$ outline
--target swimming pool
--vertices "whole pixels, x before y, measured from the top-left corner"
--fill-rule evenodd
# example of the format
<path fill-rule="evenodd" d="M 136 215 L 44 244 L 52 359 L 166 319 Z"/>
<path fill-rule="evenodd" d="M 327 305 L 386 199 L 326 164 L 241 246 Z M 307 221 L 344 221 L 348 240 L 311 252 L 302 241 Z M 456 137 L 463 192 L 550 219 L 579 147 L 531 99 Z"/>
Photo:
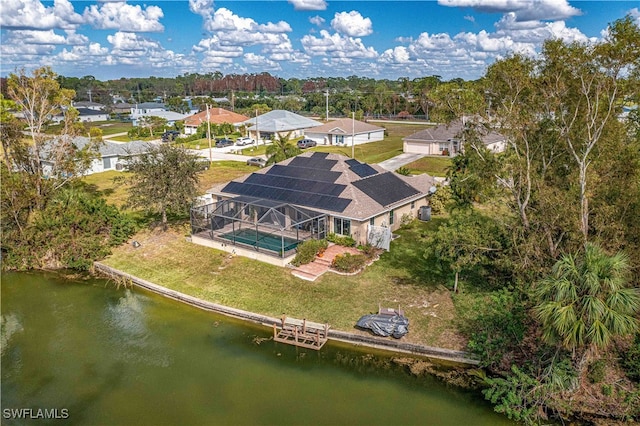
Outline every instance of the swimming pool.
<path fill-rule="evenodd" d="M 295 239 L 284 237 L 284 244 L 282 237 L 277 235 L 267 233 L 253 229 L 243 229 L 221 235 L 222 238 L 233 241 L 272 251 L 279 252 L 281 251 L 286 252 L 295 249 L 300 242 Z"/>

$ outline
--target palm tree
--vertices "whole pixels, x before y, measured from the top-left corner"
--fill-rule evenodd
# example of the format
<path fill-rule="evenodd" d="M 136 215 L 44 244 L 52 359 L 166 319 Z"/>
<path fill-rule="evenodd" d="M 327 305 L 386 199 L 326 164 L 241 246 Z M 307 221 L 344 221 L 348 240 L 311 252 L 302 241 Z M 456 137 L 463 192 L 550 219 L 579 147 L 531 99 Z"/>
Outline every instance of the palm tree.
<path fill-rule="evenodd" d="M 301 153 L 301 150 L 295 145 L 290 143 L 289 141 L 291 133 L 287 133 L 286 135 L 278 135 L 274 142 L 266 148 L 266 153 L 268 157 L 267 165 L 275 164 L 276 163 L 295 156 Z"/>
<path fill-rule="evenodd" d="M 572 351 L 574 355 L 582 355 L 581 365 L 585 365 L 590 353 L 608 346 L 612 338 L 637 332 L 639 325 L 635 315 L 640 309 L 640 287 L 629 287 L 629 276 L 630 266 L 627 256 L 621 253 L 610 256 L 600 246 L 588 243 L 585 247 L 585 252 L 577 255 L 564 255 L 554 266 L 551 275 L 539 282 L 534 292 L 539 302 L 535 309 L 536 316 L 542 324 L 544 340 Z"/>

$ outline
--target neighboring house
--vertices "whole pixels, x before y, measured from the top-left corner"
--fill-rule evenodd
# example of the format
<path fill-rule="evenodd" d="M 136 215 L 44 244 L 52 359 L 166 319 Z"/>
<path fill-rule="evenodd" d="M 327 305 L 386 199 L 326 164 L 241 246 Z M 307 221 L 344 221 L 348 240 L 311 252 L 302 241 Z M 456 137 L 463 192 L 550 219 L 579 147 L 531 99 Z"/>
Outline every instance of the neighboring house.
<path fill-rule="evenodd" d="M 109 115 L 107 112 L 98 110 L 80 107 L 74 106 L 74 108 L 79 112 L 78 121 L 81 122 L 92 122 L 105 121 L 109 120 Z M 58 124 L 64 121 L 64 112 L 51 117 L 51 122 Z"/>
<path fill-rule="evenodd" d="M 97 111 L 104 111 L 105 109 L 105 105 L 103 104 L 98 103 L 89 101 L 82 101 L 78 102 L 74 102 L 73 105 L 76 109 L 80 109 L 82 108 L 89 109 Z"/>
<path fill-rule="evenodd" d="M 132 121 L 132 125 L 135 127 L 139 126 L 139 120 L 143 117 L 159 117 L 165 119 L 167 123 L 165 124 L 168 126 L 173 126 L 176 121 L 181 121 L 189 117 L 189 114 L 183 114 L 172 111 L 156 111 L 140 114 L 132 114 L 131 117 Z"/>
<path fill-rule="evenodd" d="M 76 107 L 79 113 L 78 121 L 83 122 L 90 122 L 105 121 L 109 120 L 109 114 L 105 111 L 88 108 L 80 108 Z"/>
<path fill-rule="evenodd" d="M 131 110 L 135 108 L 135 104 L 132 104 L 124 102 L 117 102 L 119 103 L 114 103 L 110 108 L 111 110 L 114 114 L 127 115 L 131 114 Z"/>
<path fill-rule="evenodd" d="M 207 114 L 209 117 L 209 122 L 212 124 L 221 124 L 228 123 L 233 125 L 237 128 L 242 126 L 249 117 L 221 108 L 211 108 L 207 111 L 202 111 L 188 117 L 184 121 L 184 133 L 187 135 L 195 134 L 200 125 L 207 122 Z"/>
<path fill-rule="evenodd" d="M 133 116 L 152 115 L 152 113 L 162 112 L 167 110 L 164 103 L 152 102 L 144 102 L 146 103 L 132 104 L 130 110 L 130 114 Z"/>
<path fill-rule="evenodd" d="M 120 143 L 108 141 L 103 141 L 99 147 L 99 158 L 94 159 L 85 174 L 91 174 L 111 170 L 123 171 L 124 167 L 124 160 L 129 157 L 142 154 L 148 151 L 150 145 L 146 142 L 140 141 L 136 141 L 125 143 Z M 77 137 L 73 140 L 73 144 L 78 149 L 85 147 L 91 140 L 85 137 Z M 53 165 L 52 160 L 42 160 L 44 175 L 49 175 Z M 46 158 L 46 151 L 42 158 Z"/>
<path fill-rule="evenodd" d="M 316 121 L 285 110 L 274 110 L 269 112 L 245 121 L 245 124 L 249 126 L 248 131 L 250 136 L 256 140 L 267 139 L 272 139 L 289 134 L 291 138 L 299 137 L 304 135 L 306 130 L 315 127 L 320 126 L 322 123 Z"/>
<path fill-rule="evenodd" d="M 377 165 L 369 165 L 341 155 L 316 152 L 308 152 L 212 188 L 206 192 L 211 195 L 213 203 L 197 206 L 192 209 L 192 242 L 225 250 L 278 265 L 284 265 L 290 261 L 298 244 L 309 239 L 321 239 L 332 233 L 352 237 L 359 244 L 370 244 L 388 249 L 392 231 L 398 229 L 404 221 L 417 218 L 421 207 L 427 207 L 435 186 L 435 180 L 428 175 L 404 176 L 385 170 Z"/>
<path fill-rule="evenodd" d="M 463 148 L 464 141 L 461 137 L 463 126 L 462 120 L 458 120 L 451 123 L 439 125 L 435 127 L 425 129 L 404 138 L 403 149 L 403 153 L 414 153 L 428 155 L 446 155 L 453 156 L 459 153 Z M 483 142 L 488 149 L 494 152 L 503 152 L 506 146 L 506 137 L 494 131 L 484 131 L 480 136 Z"/>
<path fill-rule="evenodd" d="M 322 125 L 306 130 L 304 137 L 315 141 L 319 144 L 330 145 L 345 145 L 349 146 L 354 145 L 383 140 L 384 138 L 384 128 L 367 123 L 347 118 L 343 118 L 330 121 Z"/>

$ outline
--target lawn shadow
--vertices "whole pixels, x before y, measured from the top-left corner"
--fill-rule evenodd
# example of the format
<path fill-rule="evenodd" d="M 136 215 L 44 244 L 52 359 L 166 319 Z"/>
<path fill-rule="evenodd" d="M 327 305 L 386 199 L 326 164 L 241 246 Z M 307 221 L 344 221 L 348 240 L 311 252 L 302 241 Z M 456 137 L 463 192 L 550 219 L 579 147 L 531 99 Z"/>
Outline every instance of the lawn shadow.
<path fill-rule="evenodd" d="M 429 233 L 434 231 L 440 224 L 442 220 L 436 220 L 428 222 L 421 222 L 416 220 L 394 233 L 399 236 L 393 240 L 389 251 L 383 254 L 380 260 L 381 266 L 405 271 L 407 276 L 399 276 L 394 279 L 399 283 L 435 286 L 445 284 L 448 280 L 450 271 L 435 258 L 427 255 L 426 238 Z"/>

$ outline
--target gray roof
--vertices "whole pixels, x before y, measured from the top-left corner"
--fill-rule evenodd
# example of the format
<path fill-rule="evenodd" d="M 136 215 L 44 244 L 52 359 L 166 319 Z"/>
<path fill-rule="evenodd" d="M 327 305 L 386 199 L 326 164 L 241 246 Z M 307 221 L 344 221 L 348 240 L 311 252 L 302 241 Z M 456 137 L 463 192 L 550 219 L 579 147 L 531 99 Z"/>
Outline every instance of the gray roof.
<path fill-rule="evenodd" d="M 384 131 L 384 128 L 364 122 L 351 119 L 353 118 L 339 118 L 320 125 L 309 130 L 310 133 L 317 133 L 341 135 L 360 134 L 379 131 Z"/>
<path fill-rule="evenodd" d="M 122 157 L 141 154 L 147 152 L 150 146 L 148 142 L 140 141 L 136 141 L 120 143 L 109 141 L 105 141 L 99 144 L 99 152 L 101 157 L 111 157 L 115 156 Z M 72 142 L 78 150 L 84 148 L 90 141 L 90 139 L 86 137 L 75 137 Z M 45 144 L 43 158 L 46 158 L 49 151 L 48 146 L 53 140 Z"/>
<path fill-rule="evenodd" d="M 446 142 L 452 139 L 458 139 L 463 129 L 463 124 L 461 120 L 457 120 L 447 124 L 442 124 L 435 127 L 422 130 L 404 138 L 404 141 L 429 143 L 440 142 Z M 484 144 L 489 144 L 504 141 L 507 137 L 492 130 L 481 128 L 480 136 Z"/>
<path fill-rule="evenodd" d="M 281 196 L 299 192 L 299 199 L 310 201 L 310 204 L 298 204 L 328 214 L 363 221 L 423 197 L 429 193 L 429 189 L 436 184 L 431 176 L 425 174 L 417 176 L 404 176 L 386 170 L 376 164 L 367 165 L 338 154 L 327 154 L 307 152 L 226 183 L 217 185 L 206 192 L 227 198 L 245 195 L 251 195 L 257 197 L 284 201 Z M 332 199 L 327 199 L 326 208 L 322 208 L 322 202 L 315 203 L 323 195 L 314 192 L 318 185 L 325 186 L 324 182 L 330 185 Z M 285 185 L 286 190 L 269 189 L 270 179 L 282 182 L 274 185 Z M 250 193 L 257 188 L 261 194 Z M 282 169 L 292 167 L 291 173 Z M 272 168 L 276 168 L 275 173 L 270 172 Z M 306 185 L 297 185 L 306 181 Z"/>
<path fill-rule="evenodd" d="M 76 107 L 77 110 L 80 116 L 91 116 L 104 115 L 108 114 L 104 111 L 91 109 L 90 108 Z"/>
<path fill-rule="evenodd" d="M 320 126 L 322 123 L 316 121 L 285 110 L 274 110 L 269 112 L 245 121 L 246 124 L 251 126 L 248 130 L 252 131 L 269 132 L 276 133 L 310 128 L 313 127 Z"/>

